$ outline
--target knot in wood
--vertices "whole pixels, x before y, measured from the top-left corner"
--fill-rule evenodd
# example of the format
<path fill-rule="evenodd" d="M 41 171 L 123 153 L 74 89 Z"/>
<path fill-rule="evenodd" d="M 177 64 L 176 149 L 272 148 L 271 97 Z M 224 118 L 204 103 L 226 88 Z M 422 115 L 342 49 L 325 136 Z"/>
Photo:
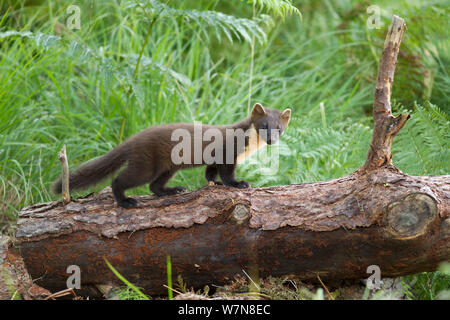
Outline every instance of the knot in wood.
<path fill-rule="evenodd" d="M 413 193 L 396 202 L 391 203 L 387 208 L 387 222 L 391 232 L 402 237 L 417 237 L 425 232 L 426 228 L 436 215 L 437 211 L 436 201 L 428 195 L 423 193 Z"/>
<path fill-rule="evenodd" d="M 247 206 L 243 204 L 237 204 L 234 208 L 231 215 L 234 220 L 239 224 L 243 222 L 249 218 L 250 217 L 250 213 L 249 210 Z"/>

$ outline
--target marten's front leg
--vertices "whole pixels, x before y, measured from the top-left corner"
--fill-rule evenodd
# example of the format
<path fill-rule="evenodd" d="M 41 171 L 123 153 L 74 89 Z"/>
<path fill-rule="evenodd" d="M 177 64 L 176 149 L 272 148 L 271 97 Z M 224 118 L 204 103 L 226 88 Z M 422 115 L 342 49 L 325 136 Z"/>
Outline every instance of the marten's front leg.
<path fill-rule="evenodd" d="M 218 185 L 223 185 L 223 183 L 217 180 L 218 173 L 218 169 L 216 165 L 210 165 L 206 167 L 205 176 L 209 184 Z"/>
<path fill-rule="evenodd" d="M 239 188 L 249 188 L 250 184 L 246 181 L 236 181 L 235 177 L 235 173 L 236 165 L 234 164 L 224 164 L 222 165 L 217 165 L 221 179 L 224 185 Z"/>

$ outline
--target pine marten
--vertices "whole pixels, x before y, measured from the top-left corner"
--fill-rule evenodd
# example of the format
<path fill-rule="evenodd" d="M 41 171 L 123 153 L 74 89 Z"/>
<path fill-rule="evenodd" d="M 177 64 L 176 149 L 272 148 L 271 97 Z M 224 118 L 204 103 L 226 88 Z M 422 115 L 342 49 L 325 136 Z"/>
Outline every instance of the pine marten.
<path fill-rule="evenodd" d="M 112 185 L 113 194 L 119 206 L 126 208 L 136 207 L 139 203 L 134 199 L 125 196 L 125 190 L 148 183 L 151 191 L 158 196 L 172 195 L 186 191 L 183 186 L 171 187 L 164 186 L 178 170 L 203 165 L 207 165 L 205 175 L 208 182 L 238 188 L 247 188 L 251 185 L 246 181 L 236 181 L 235 176 L 236 165 L 255 151 L 266 144 L 276 143 L 279 137 L 288 125 L 291 114 L 290 108 L 283 111 L 266 108 L 257 102 L 247 118 L 234 124 L 217 126 L 188 123 L 177 123 L 161 125 L 150 127 L 136 134 L 109 152 L 102 156 L 87 162 L 69 175 L 69 190 L 83 189 L 89 186 L 96 184 L 127 164 L 126 168 L 113 180 Z M 62 185 L 60 178 L 53 185 L 53 193 L 61 193 Z M 184 141 L 180 142 L 183 133 L 189 135 L 189 140 L 185 137 Z M 217 181 L 217 175 L 221 178 L 222 182 Z M 214 141 L 216 148 L 210 146 Z M 200 127 L 200 137 L 197 131 Z M 208 157 L 208 151 L 212 155 Z"/>

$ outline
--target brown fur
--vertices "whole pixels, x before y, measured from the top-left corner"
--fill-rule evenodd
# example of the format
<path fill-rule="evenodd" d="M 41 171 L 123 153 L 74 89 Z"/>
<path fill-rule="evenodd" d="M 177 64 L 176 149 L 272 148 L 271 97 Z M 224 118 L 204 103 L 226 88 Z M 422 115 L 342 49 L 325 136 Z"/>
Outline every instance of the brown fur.
<path fill-rule="evenodd" d="M 188 123 L 175 123 L 150 127 L 138 133 L 108 153 L 84 164 L 74 172 L 70 174 L 69 181 L 70 190 L 82 189 L 96 184 L 127 164 L 126 168 L 113 180 L 112 187 L 114 195 L 119 205 L 126 208 L 137 206 L 137 200 L 125 197 L 124 190 L 149 183 L 151 191 L 159 196 L 170 195 L 185 191 L 183 187 L 168 188 L 164 186 L 177 170 L 206 164 L 194 164 L 194 144 L 192 143 L 191 164 L 174 164 L 171 160 L 172 148 L 180 142 L 171 140 L 172 132 L 176 129 L 187 129 L 194 137 L 194 124 Z M 265 108 L 256 103 L 250 116 L 242 121 L 231 125 L 218 126 L 202 125 L 202 131 L 212 128 L 219 129 L 222 133 L 222 137 L 226 137 L 226 129 L 241 129 L 246 132 L 252 125 L 256 131 L 260 129 L 280 129 L 280 135 L 287 125 L 290 117 L 290 110 L 286 109 L 282 114 L 277 110 Z M 208 181 L 229 186 L 241 188 L 250 187 L 247 181 L 236 181 L 234 175 L 237 159 L 241 155 L 247 153 L 254 142 L 251 136 L 246 138 L 244 148 L 239 149 L 235 143 L 234 148 L 234 162 L 230 164 L 211 164 L 207 166 L 205 175 Z M 61 180 L 57 180 L 53 186 L 53 191 L 61 194 Z M 264 139 L 269 144 L 276 142 L 269 134 Z M 212 142 L 203 140 L 202 150 Z M 218 174 L 222 178 L 222 183 L 217 181 Z M 226 156 L 225 144 L 224 140 L 224 160 Z"/>

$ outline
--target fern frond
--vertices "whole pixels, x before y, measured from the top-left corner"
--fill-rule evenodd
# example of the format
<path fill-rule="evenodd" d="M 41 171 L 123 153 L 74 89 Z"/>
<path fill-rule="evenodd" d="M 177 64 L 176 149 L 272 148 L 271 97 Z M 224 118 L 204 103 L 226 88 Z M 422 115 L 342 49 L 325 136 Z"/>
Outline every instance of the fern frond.
<path fill-rule="evenodd" d="M 72 41 L 66 40 L 58 36 L 51 35 L 40 33 L 34 33 L 30 31 L 16 31 L 12 30 L 10 31 L 0 32 L 0 39 L 7 39 L 17 37 L 22 38 L 26 38 L 30 39 L 34 41 L 37 47 L 41 48 L 44 52 L 53 49 L 61 49 L 70 57 L 82 57 L 86 60 L 91 59 L 95 59 L 95 63 L 100 63 L 101 68 L 110 68 L 111 66 L 106 65 L 107 61 L 105 59 L 98 55 L 86 45 L 79 43 L 73 40 Z"/>
<path fill-rule="evenodd" d="M 416 104 L 415 109 L 411 114 L 411 118 L 394 141 L 393 147 L 394 163 L 402 170 L 410 174 L 421 174 L 429 175 L 448 174 L 450 165 L 448 160 L 450 157 L 450 123 L 449 116 L 434 105 L 430 103 L 424 106 Z"/>
<path fill-rule="evenodd" d="M 205 28 L 213 28 L 219 41 L 222 31 L 230 41 L 233 42 L 233 35 L 240 40 L 244 39 L 246 41 L 251 42 L 253 35 L 261 43 L 266 41 L 266 34 L 262 28 L 258 25 L 258 21 L 243 18 L 239 18 L 216 11 L 204 11 L 185 9 L 177 9 L 155 0 L 147 0 L 143 1 L 130 1 L 125 3 L 125 8 L 137 8 L 145 11 L 143 12 L 158 16 L 158 19 L 163 18 L 171 18 L 169 19 L 179 18 L 190 25 L 194 24 L 201 29 L 204 35 L 208 37 Z"/>
<path fill-rule="evenodd" d="M 247 2 L 259 7 L 267 12 L 271 12 L 276 15 L 282 17 L 283 19 L 289 15 L 293 14 L 298 15 L 301 20 L 302 16 L 301 12 L 292 4 L 290 0 L 249 0 Z"/>
<path fill-rule="evenodd" d="M 61 41 L 61 37 L 52 35 L 47 35 L 39 32 L 35 33 L 28 31 L 22 31 L 8 30 L 10 31 L 0 32 L 0 39 L 6 39 L 14 37 L 27 38 L 31 39 L 35 41 L 36 45 L 46 51 L 53 47 L 57 42 Z"/>
<path fill-rule="evenodd" d="M 192 85 L 190 79 L 185 75 L 175 71 L 174 70 L 163 65 L 157 62 L 155 62 L 150 58 L 146 56 L 142 56 L 140 63 L 143 69 L 150 68 L 153 70 L 156 70 L 163 74 L 169 75 L 170 76 L 184 86 L 188 86 Z M 123 58 L 129 59 L 131 65 L 136 65 L 139 56 L 136 54 L 121 54 L 120 56 Z"/>
<path fill-rule="evenodd" d="M 130 71 L 137 61 L 137 55 L 132 54 L 126 55 L 121 55 L 121 57 L 130 59 L 130 63 L 122 67 L 117 67 L 112 60 L 104 56 L 102 48 L 97 52 L 89 48 L 88 46 L 73 40 L 69 41 L 57 36 L 40 33 L 35 33 L 28 31 L 21 32 L 19 31 L 6 31 L 0 33 L 0 40 L 17 37 L 22 38 L 27 38 L 33 40 L 38 47 L 45 51 L 53 49 L 62 49 L 62 52 L 73 58 L 80 57 L 82 62 L 91 62 L 98 67 L 99 72 L 101 73 L 105 82 L 110 82 L 114 77 L 123 85 L 129 86 L 132 90 L 137 87 L 131 85 L 133 78 L 130 74 Z M 170 77 L 184 86 L 187 86 L 191 84 L 188 77 L 152 60 L 150 58 L 143 56 L 141 64 L 145 68 L 153 70 Z"/>
<path fill-rule="evenodd" d="M 268 170 L 267 161 L 260 157 L 260 151 L 241 165 L 243 169 L 242 173 L 252 181 L 256 181 L 261 186 L 310 182 L 331 179 L 348 174 L 355 170 L 363 163 L 370 140 L 371 131 L 369 127 L 361 124 L 346 121 L 334 124 L 334 128 L 314 127 L 309 127 L 306 121 L 294 118 L 288 129 L 281 137 L 277 162 L 279 166 L 278 170 Z"/>

